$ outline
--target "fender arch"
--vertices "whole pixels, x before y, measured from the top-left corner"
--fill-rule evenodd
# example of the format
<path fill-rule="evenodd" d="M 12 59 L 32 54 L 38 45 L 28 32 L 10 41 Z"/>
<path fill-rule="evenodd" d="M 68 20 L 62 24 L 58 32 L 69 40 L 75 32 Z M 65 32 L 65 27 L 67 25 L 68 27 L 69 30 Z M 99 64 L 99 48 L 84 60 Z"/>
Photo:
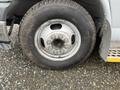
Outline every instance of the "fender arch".
<path fill-rule="evenodd" d="M 91 15 L 91 16 L 94 18 L 92 19 L 97 18 L 101 19 L 101 21 L 103 20 L 104 16 L 108 19 L 109 23 L 111 21 L 111 17 L 110 10 L 109 0 L 73 0 L 83 6 Z M 5 18 L 9 21 L 13 19 L 13 17 L 15 17 L 19 18 L 18 23 L 21 21 L 19 21 L 29 9 L 30 8 L 35 4 L 40 1 L 42 0 L 12 0 L 11 4 L 9 6 L 6 10 L 5 13 L 6 11 L 5 16 L 6 16 Z"/>

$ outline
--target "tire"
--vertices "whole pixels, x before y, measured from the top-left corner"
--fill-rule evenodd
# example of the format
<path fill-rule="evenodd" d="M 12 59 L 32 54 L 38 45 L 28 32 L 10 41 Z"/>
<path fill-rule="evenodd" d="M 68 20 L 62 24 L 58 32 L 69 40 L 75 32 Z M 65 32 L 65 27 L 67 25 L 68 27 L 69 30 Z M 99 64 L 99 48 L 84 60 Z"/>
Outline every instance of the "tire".
<path fill-rule="evenodd" d="M 82 64 L 88 57 L 91 53 L 94 47 L 96 39 L 96 31 L 94 23 L 91 17 L 85 9 L 81 6 L 75 2 L 70 0 L 44 0 L 38 3 L 29 10 L 23 18 L 20 25 L 20 33 L 19 35 L 21 46 L 23 50 L 23 51 L 29 59 L 36 63 L 37 65 L 45 68 L 58 69 L 64 69 L 72 66 L 78 63 Z M 41 25 L 50 20 L 55 20 L 58 19 L 63 20 L 63 24 L 65 21 L 76 27 L 77 31 L 78 30 L 79 36 L 81 36 L 81 41 L 80 46 L 74 55 L 66 59 L 61 61 L 56 59 L 54 60 L 52 60 L 44 56 L 40 53 L 36 47 L 37 43 L 35 46 L 35 39 L 36 33 L 40 27 L 41 27 L 43 26 Z M 56 25 L 59 27 L 60 27 L 60 25 Z M 78 42 L 80 41 L 76 42 L 76 43 L 80 43 Z M 57 57 L 58 59 L 61 57 Z M 46 33 L 48 33 L 47 30 Z M 45 36 L 44 34 L 43 36 Z M 78 44 L 74 44 L 76 45 Z M 42 37 L 42 34 L 41 35 Z"/>

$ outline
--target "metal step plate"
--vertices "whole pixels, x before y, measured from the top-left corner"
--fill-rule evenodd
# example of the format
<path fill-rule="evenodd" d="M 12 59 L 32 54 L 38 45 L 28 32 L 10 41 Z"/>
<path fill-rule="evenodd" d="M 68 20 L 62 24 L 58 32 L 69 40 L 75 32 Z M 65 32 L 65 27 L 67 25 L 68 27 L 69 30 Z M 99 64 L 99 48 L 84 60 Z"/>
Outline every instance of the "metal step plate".
<path fill-rule="evenodd" d="M 111 49 L 109 50 L 109 54 L 107 58 L 107 62 L 120 62 L 120 48 L 118 49 Z"/>

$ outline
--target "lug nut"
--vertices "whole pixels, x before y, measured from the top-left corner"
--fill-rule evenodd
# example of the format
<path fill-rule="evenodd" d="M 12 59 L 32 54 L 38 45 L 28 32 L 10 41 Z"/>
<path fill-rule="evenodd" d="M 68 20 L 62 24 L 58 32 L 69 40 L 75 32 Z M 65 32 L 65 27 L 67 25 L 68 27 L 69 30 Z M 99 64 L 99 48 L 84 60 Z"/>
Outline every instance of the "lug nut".
<path fill-rule="evenodd" d="M 51 40 L 48 40 L 47 43 L 49 46 L 51 44 Z"/>
<path fill-rule="evenodd" d="M 58 37 L 58 38 L 63 39 L 63 35 L 61 33 Z"/>
<path fill-rule="evenodd" d="M 61 53 L 59 49 L 58 51 L 58 55 L 62 54 Z"/>
<path fill-rule="evenodd" d="M 56 35 L 52 35 L 51 38 L 52 40 L 56 38 Z"/>
<path fill-rule="evenodd" d="M 52 50 L 52 47 L 50 46 L 46 49 L 50 51 Z"/>
<path fill-rule="evenodd" d="M 67 44 L 69 41 L 66 37 L 64 40 Z"/>

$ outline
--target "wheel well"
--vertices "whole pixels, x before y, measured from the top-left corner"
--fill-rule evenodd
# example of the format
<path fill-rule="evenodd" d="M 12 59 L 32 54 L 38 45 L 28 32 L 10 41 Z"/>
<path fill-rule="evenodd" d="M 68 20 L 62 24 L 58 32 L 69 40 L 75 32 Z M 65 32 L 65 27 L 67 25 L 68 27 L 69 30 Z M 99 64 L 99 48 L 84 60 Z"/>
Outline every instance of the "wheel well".
<path fill-rule="evenodd" d="M 13 19 L 15 19 L 15 23 L 18 23 L 19 24 L 21 20 L 24 15 L 28 10 L 28 9 L 38 2 L 42 0 L 13 0 L 11 4 L 8 8 L 6 12 L 6 16 L 7 24 L 10 25 Z M 100 0 L 73 0 L 83 6 L 90 14 L 92 17 L 95 23 L 97 28 L 100 26 L 102 21 L 103 21 L 104 17 L 104 11 L 101 3 Z"/>

